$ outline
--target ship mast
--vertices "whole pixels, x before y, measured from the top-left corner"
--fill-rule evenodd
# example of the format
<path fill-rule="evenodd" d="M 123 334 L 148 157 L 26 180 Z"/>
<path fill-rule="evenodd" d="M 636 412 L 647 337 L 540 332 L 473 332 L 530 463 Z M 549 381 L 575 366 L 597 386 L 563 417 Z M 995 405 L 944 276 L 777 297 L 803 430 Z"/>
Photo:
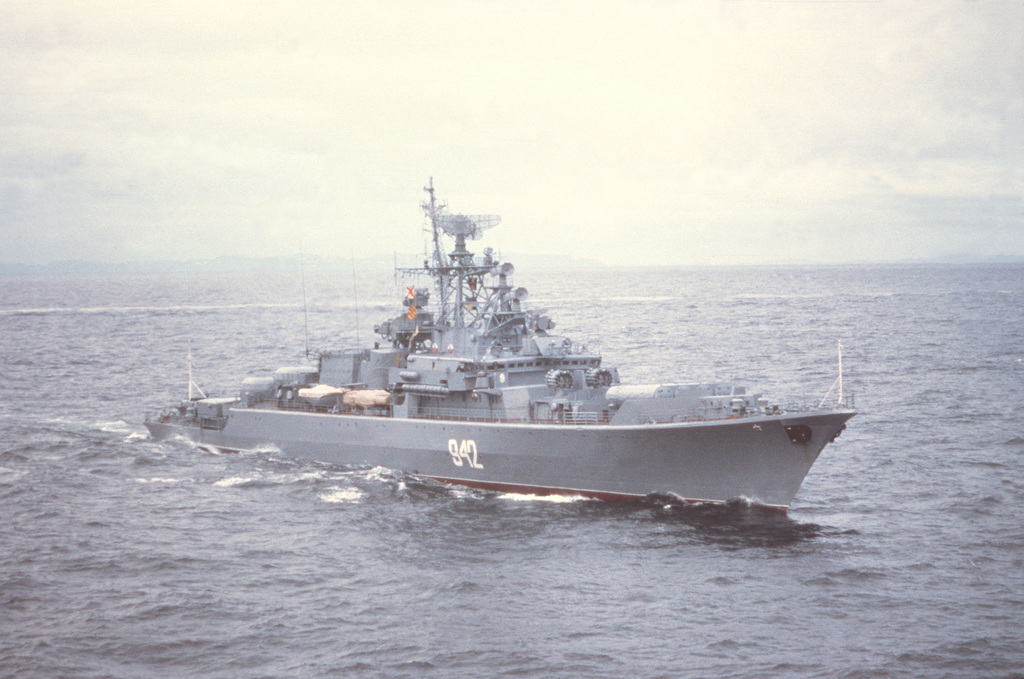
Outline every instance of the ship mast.
<path fill-rule="evenodd" d="M 447 211 L 447 204 L 437 200 L 432 178 L 424 189 L 430 197 L 422 206 L 427 213 L 430 221 L 433 250 L 431 260 L 432 266 L 426 267 L 436 282 L 439 301 L 438 326 L 460 330 L 467 327 L 467 312 L 475 318 L 480 315 L 467 307 L 478 297 L 477 287 L 491 270 L 493 262 L 476 263 L 472 252 L 467 250 L 466 241 L 480 238 L 484 231 L 500 223 L 500 217 L 496 215 L 470 215 L 454 214 Z M 445 252 L 441 235 L 451 236 L 455 240 L 454 250 L 450 253 Z"/>
<path fill-rule="evenodd" d="M 448 276 L 445 265 L 445 254 L 441 239 L 442 228 L 440 224 L 439 213 L 444 210 L 446 206 L 443 202 L 438 206 L 432 177 L 430 177 L 428 186 L 423 188 L 429 195 L 429 201 L 422 205 L 423 209 L 427 211 L 431 227 L 431 235 L 433 247 L 432 258 L 432 266 L 427 268 L 436 281 L 439 303 L 439 311 L 438 324 L 443 327 L 448 319 L 450 294 Z"/>
<path fill-rule="evenodd" d="M 486 249 L 483 257 L 477 260 L 467 248 L 467 241 L 480 239 L 484 231 L 499 224 L 501 218 L 496 215 L 473 215 L 455 214 L 448 211 L 446 202 L 437 199 L 432 177 L 424 189 L 429 196 L 421 205 L 428 219 L 433 252 L 423 262 L 423 266 L 415 269 L 399 268 L 395 272 L 415 276 L 430 275 L 436 287 L 437 310 L 430 322 L 429 331 L 432 341 L 452 351 L 477 353 L 486 350 L 486 343 L 473 345 L 479 335 L 500 331 L 503 322 L 494 322 L 495 315 L 500 313 L 510 292 L 507 279 L 512 273 L 512 264 L 499 265 L 492 257 L 490 249 Z M 454 250 L 446 253 L 443 236 L 451 237 L 454 241 Z M 487 285 L 485 279 L 497 277 L 498 285 Z M 415 311 L 404 320 L 416 319 Z M 410 287 L 409 294 L 415 296 L 415 292 Z M 410 326 L 401 332 L 414 330 Z"/>
<path fill-rule="evenodd" d="M 424 203 L 423 208 L 427 211 L 431 223 L 433 247 L 433 252 L 432 256 L 435 269 L 441 269 L 444 265 L 444 252 L 440 238 L 440 231 L 438 221 L 438 209 L 432 177 L 430 177 L 429 184 L 424 189 L 429 195 L 429 203 Z M 439 209 L 443 210 L 446 206 L 442 203 Z"/>

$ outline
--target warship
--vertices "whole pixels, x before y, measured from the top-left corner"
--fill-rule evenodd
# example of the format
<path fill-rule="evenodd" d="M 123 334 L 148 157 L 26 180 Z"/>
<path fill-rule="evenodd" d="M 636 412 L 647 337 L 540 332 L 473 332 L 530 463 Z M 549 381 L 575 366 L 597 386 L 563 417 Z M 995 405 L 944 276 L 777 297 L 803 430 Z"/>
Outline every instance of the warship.
<path fill-rule="evenodd" d="M 818 406 L 785 407 L 734 383 L 623 384 L 617 369 L 603 364 L 600 354 L 560 333 L 547 313 L 526 307 L 527 289 L 513 285 L 514 266 L 486 248 L 479 257 L 466 247 L 500 222 L 499 216 L 455 214 L 435 196 L 432 178 L 426 189 L 424 229 L 429 240 L 422 266 L 395 271 L 431 285 L 411 285 L 402 290 L 400 313 L 374 327 L 379 338 L 370 349 L 307 352 L 308 365 L 281 367 L 269 376 L 243 378 L 237 397 L 207 398 L 192 378 L 190 357 L 188 398 L 144 422 L 155 440 L 183 437 L 216 450 L 237 451 L 274 447 L 286 455 L 349 466 L 380 466 L 440 482 L 496 491 L 543 495 L 560 494 L 607 500 L 667 496 L 684 503 L 724 503 L 739 500 L 786 510 L 824 446 L 836 439 L 856 410 L 843 397 L 841 355 L 838 381 Z"/>

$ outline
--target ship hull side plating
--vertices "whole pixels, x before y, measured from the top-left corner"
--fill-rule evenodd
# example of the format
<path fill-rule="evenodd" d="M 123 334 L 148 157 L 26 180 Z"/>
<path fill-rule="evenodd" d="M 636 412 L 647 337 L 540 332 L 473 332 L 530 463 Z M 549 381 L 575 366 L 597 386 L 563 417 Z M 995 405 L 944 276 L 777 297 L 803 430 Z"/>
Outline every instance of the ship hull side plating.
<path fill-rule="evenodd" d="M 207 446 L 228 450 L 249 450 L 271 445 L 291 456 L 343 465 L 378 465 L 445 482 L 486 489 L 537 494 L 567 494 L 604 499 L 623 499 L 666 493 L 690 502 L 725 502 L 739 498 L 783 509 L 787 508 L 823 447 L 838 435 L 854 410 L 833 410 L 717 421 L 621 426 L 587 426 L 487 423 L 333 415 L 264 409 L 233 408 L 222 430 L 172 423 L 146 422 L 155 439 L 180 435 Z M 812 432 L 807 442 L 793 442 L 785 427 L 804 424 Z"/>

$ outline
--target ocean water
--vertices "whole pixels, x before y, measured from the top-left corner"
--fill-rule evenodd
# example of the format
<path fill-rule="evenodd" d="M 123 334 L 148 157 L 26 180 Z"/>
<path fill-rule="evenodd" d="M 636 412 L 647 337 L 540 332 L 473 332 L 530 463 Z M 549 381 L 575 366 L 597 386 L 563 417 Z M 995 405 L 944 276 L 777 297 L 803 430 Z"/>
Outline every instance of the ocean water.
<path fill-rule="evenodd" d="M 231 395 L 243 378 L 304 361 L 304 350 L 369 343 L 373 324 L 397 313 L 398 285 L 389 274 L 318 271 L 266 273 L 0 277 L 0 349 L 4 394 L 0 402 L 0 676 L 23 677 L 1024 677 L 1024 266 L 920 266 L 521 271 L 516 283 L 531 287 L 530 306 L 548 309 L 563 331 L 601 351 L 629 382 L 737 379 L 782 401 L 820 401 L 836 376 L 836 341 L 844 341 L 845 386 L 861 412 L 812 469 L 787 516 L 754 506 L 686 507 L 658 498 L 629 503 L 521 496 L 439 487 L 385 468 L 348 468 L 285 459 L 271 450 L 217 455 L 180 441 L 153 442 L 142 425 L 143 417 L 183 397 L 189 346 L 198 382 L 214 394 Z"/>

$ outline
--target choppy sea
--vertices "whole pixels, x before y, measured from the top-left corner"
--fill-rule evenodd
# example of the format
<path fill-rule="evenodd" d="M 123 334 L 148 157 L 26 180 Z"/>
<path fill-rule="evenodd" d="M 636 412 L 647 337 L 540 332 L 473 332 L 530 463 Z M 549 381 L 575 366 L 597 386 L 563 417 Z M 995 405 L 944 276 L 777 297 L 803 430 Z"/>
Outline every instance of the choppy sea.
<path fill-rule="evenodd" d="M 187 384 L 185 356 L 191 346 L 197 381 L 211 393 L 230 396 L 243 378 L 304 361 L 304 350 L 371 343 L 373 324 L 397 314 L 401 284 L 388 273 L 300 272 L 0 277 L 0 677 L 1024 677 L 1024 266 L 862 266 L 688 269 L 598 269 L 521 272 L 516 283 L 531 288 L 530 306 L 548 309 L 561 331 L 599 350 L 628 382 L 738 380 L 781 401 L 819 402 L 837 375 L 836 342 L 844 342 L 844 386 L 861 412 L 812 469 L 787 516 L 752 505 L 687 507 L 657 497 L 632 503 L 532 497 L 438 487 L 385 468 L 349 468 L 286 459 L 272 450 L 218 455 L 180 441 L 154 442 L 141 424 L 145 416 L 181 399 Z"/>

